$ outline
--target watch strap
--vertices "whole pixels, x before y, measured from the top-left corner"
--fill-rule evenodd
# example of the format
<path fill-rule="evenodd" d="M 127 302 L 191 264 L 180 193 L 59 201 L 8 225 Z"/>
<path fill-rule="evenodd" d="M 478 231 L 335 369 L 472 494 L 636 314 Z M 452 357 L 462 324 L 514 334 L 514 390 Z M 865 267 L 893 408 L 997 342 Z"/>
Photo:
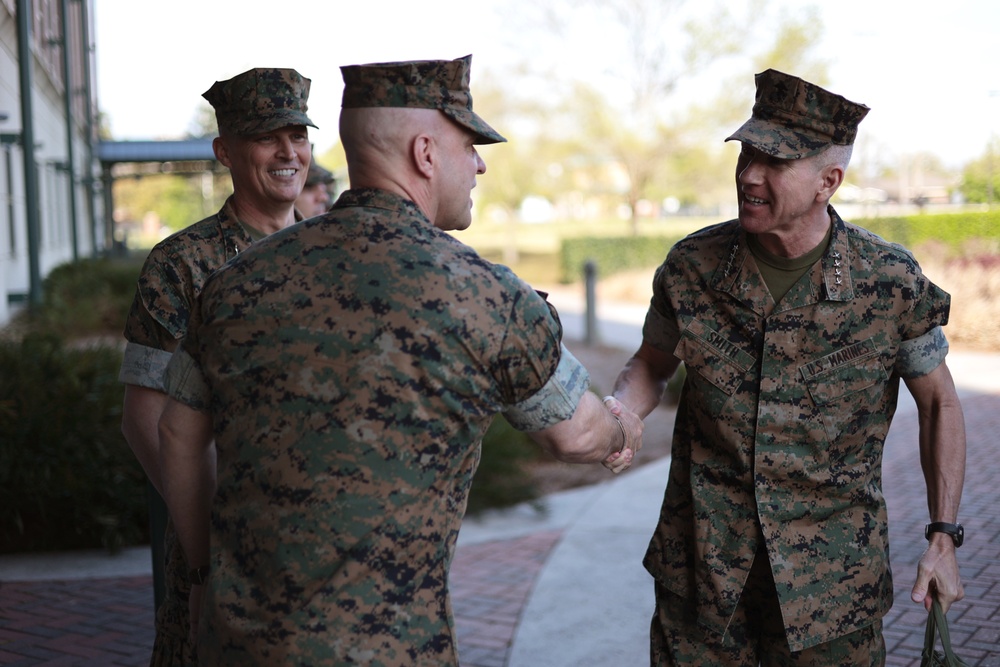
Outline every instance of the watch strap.
<path fill-rule="evenodd" d="M 930 540 L 931 534 L 939 532 L 950 535 L 956 547 L 960 547 L 964 542 L 964 527 L 960 524 L 939 521 L 930 523 L 925 526 L 925 538 Z"/>

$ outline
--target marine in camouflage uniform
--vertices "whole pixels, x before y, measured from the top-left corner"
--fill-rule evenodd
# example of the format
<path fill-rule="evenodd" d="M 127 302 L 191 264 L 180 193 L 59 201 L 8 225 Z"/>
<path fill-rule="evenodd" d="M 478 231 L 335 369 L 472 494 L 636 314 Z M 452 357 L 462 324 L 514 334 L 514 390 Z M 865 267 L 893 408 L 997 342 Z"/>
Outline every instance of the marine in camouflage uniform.
<path fill-rule="evenodd" d="M 883 446 L 896 406 L 900 377 L 910 382 L 944 368 L 949 296 L 925 277 L 909 252 L 841 219 L 830 206 L 827 237 L 797 265 L 768 253 L 738 219 L 706 228 L 676 243 L 655 275 L 642 347 L 630 364 L 648 363 L 663 381 L 681 360 L 687 370 L 674 431 L 669 478 L 658 524 L 643 563 L 656 582 L 657 611 L 651 628 L 652 664 L 795 665 L 882 664 L 885 658 L 880 621 L 894 600 L 880 464 Z M 758 95 L 752 120 L 730 138 L 745 143 L 736 178 L 754 159 L 775 162 L 775 169 L 788 169 L 790 162 L 822 153 L 830 145 L 849 145 L 867 108 L 771 69 L 757 77 Z M 636 377 L 626 366 L 614 395 L 642 415 Z M 964 434 L 960 429 L 938 447 L 954 447 L 958 461 L 964 461 Z M 792 653 L 791 663 L 770 662 Z M 781 270 L 793 274 L 782 286 Z"/>
<path fill-rule="evenodd" d="M 209 274 L 252 243 L 247 230 L 238 224 L 228 201 L 219 213 L 195 224 L 159 243 L 148 256 L 141 273 L 137 290 L 125 328 L 127 346 L 119 379 L 124 383 L 163 392 L 163 377 L 173 349 L 186 331 L 191 307 Z M 164 596 L 156 613 L 156 634 L 151 665 L 178 665 L 193 664 L 189 635 L 187 567 L 172 524 L 168 522 L 164 536 Z"/>
<path fill-rule="evenodd" d="M 172 352 L 186 332 L 192 309 L 209 275 L 266 234 L 237 218 L 235 197 L 230 196 L 219 212 L 176 233 L 157 244 L 149 253 L 142 269 L 124 332 L 127 343 L 119 380 L 128 386 L 128 396 L 135 397 L 137 387 L 164 393 L 164 374 Z M 313 124 L 305 114 L 309 82 L 293 70 L 257 68 L 224 82 L 218 82 L 204 95 L 217 110 L 220 129 L 243 136 L 252 136 L 286 127 Z M 195 664 L 189 639 L 188 567 L 172 523 L 168 521 L 164 536 L 164 596 L 156 613 L 156 635 L 150 664 L 162 667 Z M 145 417 L 153 428 L 159 415 L 141 415 L 142 406 L 127 397 L 123 425 L 135 450 L 142 436 L 132 424 Z M 152 502 L 163 503 L 156 492 Z M 290 202 L 287 213 L 294 214 Z"/>
<path fill-rule="evenodd" d="M 619 426 L 588 388 L 588 373 L 561 344 L 561 325 L 546 300 L 504 267 L 491 264 L 441 229 L 462 227 L 463 221 L 428 217 L 426 210 L 462 209 L 431 198 L 421 205 L 390 188 L 351 187 L 327 213 L 270 236 L 210 278 L 183 344 L 169 364 L 167 387 L 172 399 L 163 416 L 171 434 L 163 443 L 167 498 L 188 552 L 209 552 L 202 530 L 210 534 L 210 572 L 200 610 L 198 658 L 210 665 L 353 665 L 415 667 L 458 665 L 447 579 L 483 435 L 498 412 L 517 428 L 536 434 L 570 427 L 565 443 L 592 440 L 574 460 L 601 461 L 623 445 Z M 451 119 L 420 117 L 447 126 L 432 144 L 443 146 L 456 136 L 478 145 L 503 139 L 471 110 L 468 57 L 456 60 L 394 63 L 345 67 L 344 112 L 388 108 L 438 109 Z M 217 479 L 175 496 L 174 485 L 190 483 L 184 461 L 203 455 L 209 434 L 216 436 Z M 410 157 L 393 157 L 394 183 L 422 182 L 433 193 L 438 178 L 400 176 Z M 183 509 L 180 500 L 217 489 L 211 506 Z M 341 123 L 349 164 L 361 140 Z M 478 174 L 486 169 L 475 150 L 464 155 Z M 352 183 L 378 177 L 353 165 Z M 640 429 L 639 419 L 623 415 L 623 429 Z M 432 162 L 447 166 L 449 158 L 435 152 Z"/>

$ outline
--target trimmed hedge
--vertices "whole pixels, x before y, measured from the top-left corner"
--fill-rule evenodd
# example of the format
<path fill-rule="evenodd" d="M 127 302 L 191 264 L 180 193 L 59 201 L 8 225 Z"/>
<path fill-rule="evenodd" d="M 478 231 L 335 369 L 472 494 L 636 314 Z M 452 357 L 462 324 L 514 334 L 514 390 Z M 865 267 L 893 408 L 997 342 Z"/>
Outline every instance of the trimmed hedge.
<path fill-rule="evenodd" d="M 0 341 L 0 553 L 103 547 L 112 550 L 147 540 L 147 505 L 145 476 L 120 432 L 123 386 L 116 380 L 122 356 L 116 347 L 98 345 L 77 349 L 67 347 L 56 335 L 29 333 L 20 341 Z"/>
<path fill-rule="evenodd" d="M 1000 210 L 946 214 L 928 214 L 912 216 L 863 219 L 850 221 L 892 242 L 898 243 L 911 250 L 924 243 L 933 242 L 945 244 L 954 254 L 967 254 L 971 247 L 978 247 L 985 253 L 997 253 L 1000 242 Z M 561 244 L 560 257 L 561 278 L 564 283 L 571 283 L 581 279 L 584 265 L 591 259 L 596 263 L 599 271 L 598 278 L 630 269 L 660 266 L 672 246 L 684 236 L 681 235 L 634 237 L 581 237 L 564 239 Z"/>
<path fill-rule="evenodd" d="M 596 263 L 598 270 L 598 278 L 630 269 L 657 266 L 662 263 L 671 248 L 683 235 L 665 235 L 663 236 L 595 237 L 568 238 L 562 241 L 560 254 L 561 278 L 564 283 L 571 283 L 580 279 L 586 263 L 592 260 Z"/>
<path fill-rule="evenodd" d="M 531 463 L 545 459 L 547 454 L 525 434 L 513 428 L 502 415 L 496 415 L 483 439 L 480 462 L 475 474 L 468 499 L 467 514 L 474 516 L 488 509 L 508 507 L 523 502 L 535 501 L 540 495 L 537 485 L 526 469 Z"/>
<path fill-rule="evenodd" d="M 118 259 L 85 259 L 77 262 L 63 264 L 54 268 L 43 281 L 43 301 L 41 307 L 26 313 L 30 329 L 54 334 L 67 339 L 71 338 L 106 334 L 120 336 L 135 292 L 137 279 L 142 265 L 141 261 Z"/>
<path fill-rule="evenodd" d="M 968 212 L 949 214 L 922 215 L 891 218 L 880 218 L 859 220 L 855 223 L 890 241 L 897 243 L 911 250 L 925 243 L 932 242 L 944 244 L 955 254 L 966 254 L 972 245 L 984 241 L 994 242 L 991 249 L 989 243 L 980 247 L 982 252 L 997 252 L 1000 241 L 1000 210 L 989 212 Z"/>

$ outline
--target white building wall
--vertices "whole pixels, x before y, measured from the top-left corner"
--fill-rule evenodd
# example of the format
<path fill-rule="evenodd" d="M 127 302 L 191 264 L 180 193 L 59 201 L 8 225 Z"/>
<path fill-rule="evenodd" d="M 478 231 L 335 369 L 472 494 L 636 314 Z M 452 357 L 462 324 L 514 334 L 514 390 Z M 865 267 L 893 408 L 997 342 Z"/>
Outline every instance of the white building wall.
<path fill-rule="evenodd" d="M 87 152 L 85 118 L 75 118 L 73 127 L 76 206 L 76 216 L 73 220 L 69 184 L 67 126 L 62 82 L 54 80 L 38 58 L 33 58 L 32 116 L 37 170 L 39 242 L 38 252 L 39 268 L 43 279 L 54 267 L 74 259 L 93 257 L 103 250 L 101 197 L 91 193 L 85 181 Z M 18 302 L 23 301 L 30 289 L 30 270 L 24 174 L 24 158 L 21 144 L 0 144 L 0 327 L 9 322 Z M 16 19 L 7 2 L 0 2 L 0 113 L 6 113 L 8 118 L 0 123 L 0 133 L 20 134 L 22 128 Z M 88 201 L 93 196 L 96 232 L 91 232 Z M 72 81 L 70 85 L 76 92 L 84 87 L 82 82 Z M 100 173 L 99 165 L 94 164 L 92 172 L 95 176 Z M 92 1 L 84 0 L 91 10 Z"/>
<path fill-rule="evenodd" d="M 7 296 L 11 291 L 26 291 L 28 274 L 23 172 L 23 156 L 19 145 L 3 144 L 0 148 L 0 223 L 0 301 L 0 326 L 9 320 L 10 312 Z M 7 119 L 0 122 L 0 133 L 8 134 L 19 132 L 21 128 L 16 26 L 14 19 L 4 7 L 0 5 L 0 113 L 7 114 Z"/>

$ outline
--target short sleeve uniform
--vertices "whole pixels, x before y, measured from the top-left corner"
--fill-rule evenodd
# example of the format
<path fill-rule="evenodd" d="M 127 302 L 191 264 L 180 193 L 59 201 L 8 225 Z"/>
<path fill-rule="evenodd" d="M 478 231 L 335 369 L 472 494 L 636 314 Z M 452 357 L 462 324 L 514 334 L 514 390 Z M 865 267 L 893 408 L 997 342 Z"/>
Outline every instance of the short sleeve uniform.
<path fill-rule="evenodd" d="M 882 449 L 896 406 L 900 378 L 923 376 L 942 363 L 948 347 L 940 327 L 948 322 L 949 296 L 925 277 L 909 252 L 841 219 L 831 207 L 832 236 L 825 254 L 776 305 L 762 279 L 737 220 L 707 228 L 677 243 L 655 275 L 653 296 L 644 328 L 644 341 L 683 360 L 687 373 L 675 426 L 670 474 L 659 523 L 643 563 L 660 584 L 697 604 L 699 623 L 721 636 L 733 612 L 756 553 L 766 554 L 775 580 L 790 648 L 795 652 L 868 626 L 889 610 L 893 591 L 888 559 L 888 534 L 881 476 Z"/>
<path fill-rule="evenodd" d="M 504 267 L 493 265 L 428 221 L 414 203 L 380 190 L 347 190 L 328 213 L 272 235 L 229 264 L 209 281 L 190 332 L 169 368 L 168 392 L 180 401 L 213 414 L 218 460 L 218 482 L 211 523 L 212 575 L 207 585 L 199 658 L 213 664 L 268 665 L 278 664 L 416 666 L 458 665 L 446 579 L 484 432 L 495 414 L 504 411 L 520 429 L 538 430 L 570 417 L 589 381 L 585 371 L 560 351 L 561 327 L 546 301 Z"/>
<path fill-rule="evenodd" d="M 124 332 L 127 343 L 124 361 L 120 374 L 121 382 L 163 391 L 163 374 L 171 353 L 185 333 L 193 305 L 209 275 L 251 244 L 251 238 L 237 220 L 230 197 L 219 212 L 169 236 L 151 250 L 140 273 L 136 294 L 129 313 Z"/>

